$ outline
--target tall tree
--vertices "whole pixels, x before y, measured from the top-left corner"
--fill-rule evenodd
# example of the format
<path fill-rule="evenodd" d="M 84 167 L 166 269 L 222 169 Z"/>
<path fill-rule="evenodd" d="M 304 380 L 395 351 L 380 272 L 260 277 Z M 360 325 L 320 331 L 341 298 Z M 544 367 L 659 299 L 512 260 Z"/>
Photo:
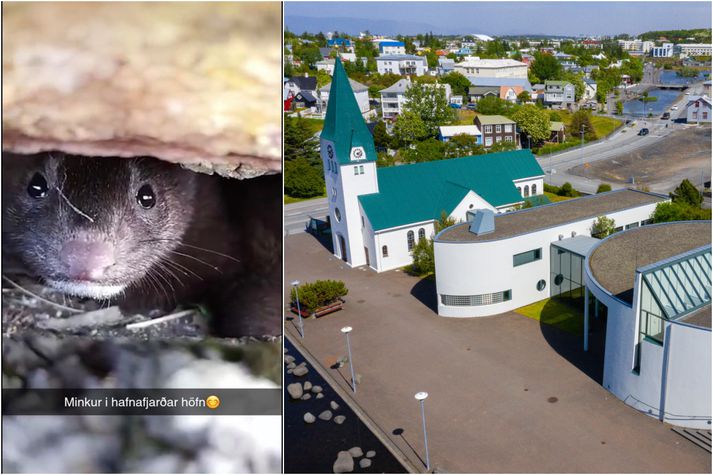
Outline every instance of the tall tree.
<path fill-rule="evenodd" d="M 444 153 L 446 158 L 452 158 L 484 154 L 485 150 L 483 146 L 477 143 L 476 138 L 470 135 L 464 134 L 456 134 L 445 144 L 445 149 Z"/>
<path fill-rule="evenodd" d="M 688 179 L 684 179 L 681 183 L 670 195 L 672 201 L 684 203 L 696 207 L 700 208 L 703 201 L 703 196 Z"/>
<path fill-rule="evenodd" d="M 406 91 L 404 95 L 406 100 L 404 107 L 405 111 L 412 112 L 419 116 L 426 129 L 427 135 L 434 137 L 438 134 L 438 127 L 444 125 L 452 123 L 455 119 L 455 113 L 453 108 L 451 108 L 446 98 L 445 89 L 442 85 L 432 85 L 413 83 Z"/>
<path fill-rule="evenodd" d="M 402 114 L 397 117 L 394 126 L 394 136 L 401 145 L 410 145 L 427 137 L 428 133 L 426 126 L 418 114 L 409 110 L 405 110 Z"/>
<path fill-rule="evenodd" d="M 559 79 L 562 73 L 562 67 L 558 60 L 553 56 L 546 53 L 538 52 L 534 54 L 535 58 L 530 69 L 534 76 L 536 76 L 540 81 L 551 80 L 555 80 Z"/>
<path fill-rule="evenodd" d="M 531 104 L 525 104 L 518 111 L 513 114 L 512 119 L 517 123 L 520 130 L 529 136 L 532 142 L 537 143 L 543 142 L 549 138 L 551 133 L 550 128 L 550 119 L 549 114 L 546 110 L 542 110 Z"/>
<path fill-rule="evenodd" d="M 313 130 L 308 125 L 305 119 L 301 117 L 292 117 L 285 115 L 284 122 L 284 157 L 286 162 L 301 158 L 305 159 L 311 165 L 321 167 L 321 160 L 318 150 L 318 141 Z"/>
<path fill-rule="evenodd" d="M 580 137 L 583 129 L 584 131 L 584 138 L 588 141 L 595 140 L 598 138 L 595 130 L 591 122 L 591 115 L 589 111 L 583 110 L 579 110 L 573 114 L 569 127 L 570 131 L 570 135 Z"/>
<path fill-rule="evenodd" d="M 442 82 L 451 86 L 452 94 L 467 97 L 471 83 L 465 76 L 458 72 L 453 71 L 443 76 L 441 79 Z"/>

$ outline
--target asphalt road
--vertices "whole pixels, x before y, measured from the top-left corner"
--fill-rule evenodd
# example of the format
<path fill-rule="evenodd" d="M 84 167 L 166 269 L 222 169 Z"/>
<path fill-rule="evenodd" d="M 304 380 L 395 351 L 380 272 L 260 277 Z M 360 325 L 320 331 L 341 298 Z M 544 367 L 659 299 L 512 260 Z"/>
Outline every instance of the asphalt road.
<path fill-rule="evenodd" d="M 677 118 L 685 116 L 685 105 L 690 96 L 684 95 L 671 106 L 676 105 L 678 110 L 671 110 L 671 120 L 660 120 L 660 116 L 632 121 L 634 125 L 625 127 L 604 140 L 543 158 L 537 158 L 546 175 L 545 182 L 559 187 L 566 182 L 571 183 L 574 188 L 585 193 L 595 193 L 601 181 L 597 179 L 591 180 L 587 178 L 567 173 L 570 168 L 588 163 L 612 158 L 655 143 L 664 139 L 674 131 L 689 126 L 673 123 Z M 328 210 L 326 197 L 302 202 L 285 205 L 285 234 L 302 233 L 310 217 L 324 219 Z M 687 90 L 691 95 L 702 94 L 702 83 L 695 83 Z M 651 132 L 645 136 L 637 135 L 639 130 L 645 127 Z"/>

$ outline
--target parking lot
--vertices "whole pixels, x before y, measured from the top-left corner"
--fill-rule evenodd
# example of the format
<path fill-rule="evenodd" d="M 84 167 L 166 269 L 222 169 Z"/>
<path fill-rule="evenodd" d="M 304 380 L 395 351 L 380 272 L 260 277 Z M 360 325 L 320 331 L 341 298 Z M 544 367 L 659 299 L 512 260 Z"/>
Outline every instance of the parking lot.
<path fill-rule="evenodd" d="M 427 390 L 426 413 L 432 467 L 442 472 L 711 472 L 710 454 L 673 433 L 668 426 L 638 412 L 616 399 L 585 372 L 587 368 L 598 363 L 602 355 L 581 353 L 581 340 L 513 313 L 478 319 L 447 319 L 436 316 L 434 284 L 397 271 L 380 274 L 363 268 L 352 269 L 335 257 L 312 236 L 304 233 L 285 237 L 285 281 L 327 279 L 343 279 L 349 290 L 344 311 L 305 321 L 305 337 L 301 341 L 293 321 L 286 322 L 286 331 L 315 357 L 339 386 L 348 391 L 349 368 L 330 368 L 347 352 L 340 328 L 352 325 L 351 341 L 355 371 L 361 378 L 354 400 L 414 465 L 421 466 L 424 452 L 419 406 L 413 394 Z"/>

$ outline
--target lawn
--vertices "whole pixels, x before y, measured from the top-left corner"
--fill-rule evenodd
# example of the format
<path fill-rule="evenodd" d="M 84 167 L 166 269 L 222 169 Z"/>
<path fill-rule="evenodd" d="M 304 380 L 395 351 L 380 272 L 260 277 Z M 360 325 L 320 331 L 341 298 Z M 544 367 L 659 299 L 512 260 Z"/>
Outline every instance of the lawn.
<path fill-rule="evenodd" d="M 612 133 L 623 121 L 609 117 L 592 114 L 590 119 L 598 138 L 600 139 L 605 137 Z M 571 122 L 571 118 L 572 114 L 568 111 L 557 111 L 567 127 Z M 569 131 L 566 132 L 571 136 Z"/>
<path fill-rule="evenodd" d="M 583 335 L 583 312 L 581 308 L 576 308 L 556 298 L 549 298 L 515 310 L 516 313 L 535 320 L 545 324 L 551 325 L 564 331 L 576 335 Z"/>
<path fill-rule="evenodd" d="M 565 201 L 571 199 L 572 199 L 572 197 L 564 196 L 560 196 L 556 194 L 549 192 L 544 192 L 544 195 L 548 197 L 550 201 L 554 203 L 555 202 Z"/>
<path fill-rule="evenodd" d="M 457 125 L 473 125 L 473 121 L 476 115 L 475 111 L 466 108 L 457 109 Z"/>
<path fill-rule="evenodd" d="M 308 198 L 300 198 L 292 197 L 288 195 L 284 195 L 284 204 L 288 204 L 293 203 L 310 200 L 322 198 L 326 198 L 326 190 L 324 193 L 318 196 L 316 196 Z"/>

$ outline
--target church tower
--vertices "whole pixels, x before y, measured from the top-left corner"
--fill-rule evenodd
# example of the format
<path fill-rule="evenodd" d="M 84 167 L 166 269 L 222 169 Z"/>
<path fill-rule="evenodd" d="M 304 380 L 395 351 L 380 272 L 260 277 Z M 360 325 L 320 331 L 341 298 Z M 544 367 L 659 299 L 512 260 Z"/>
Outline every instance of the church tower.
<path fill-rule="evenodd" d="M 320 138 L 320 151 L 324 167 L 324 173 L 329 209 L 334 255 L 340 258 L 353 267 L 367 265 L 369 258 L 365 241 L 364 220 L 358 198 L 361 195 L 379 193 L 376 169 L 377 156 L 372 136 L 365 123 L 348 78 L 340 59 L 336 58 L 324 125 Z"/>

